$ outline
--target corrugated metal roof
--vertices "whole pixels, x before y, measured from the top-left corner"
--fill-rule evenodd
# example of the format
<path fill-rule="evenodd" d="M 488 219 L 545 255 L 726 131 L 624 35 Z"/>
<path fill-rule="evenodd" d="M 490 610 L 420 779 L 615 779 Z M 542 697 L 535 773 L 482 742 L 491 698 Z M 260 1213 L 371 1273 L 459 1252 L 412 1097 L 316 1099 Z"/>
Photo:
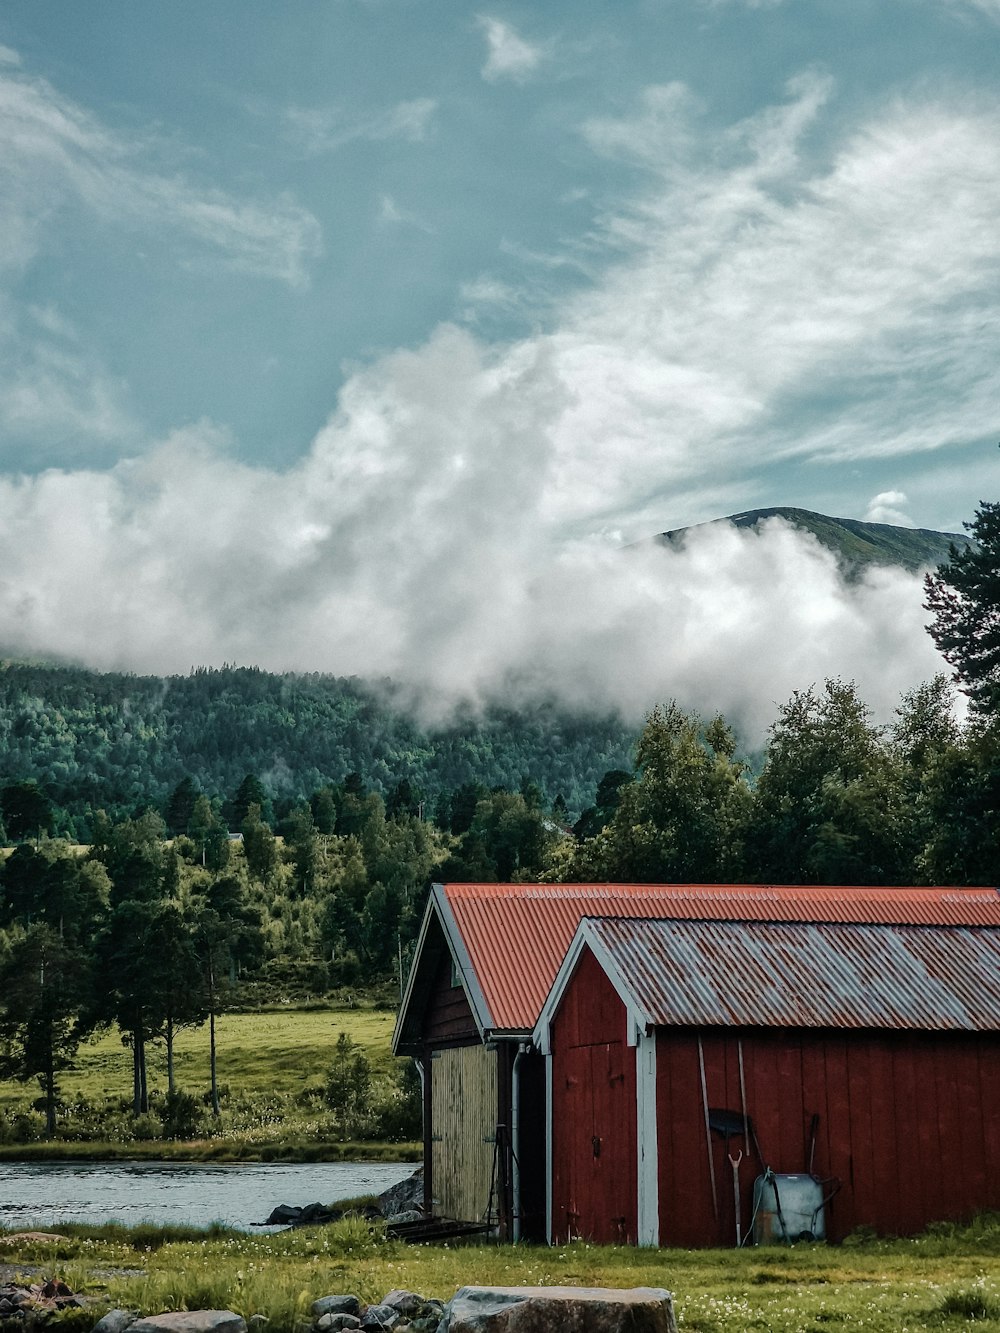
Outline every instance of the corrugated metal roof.
<path fill-rule="evenodd" d="M 579 922 L 584 916 L 746 921 L 877 922 L 922 925 L 1000 926 L 1000 892 L 992 888 L 898 888 L 843 886 L 584 884 L 561 885 L 456 883 L 444 885 L 441 893 L 463 942 L 496 1031 L 531 1031 Z"/>
<path fill-rule="evenodd" d="M 1000 1031 L 1000 930 L 984 928 L 881 925 L 601 919 L 586 921 L 581 928 L 605 967 L 610 964 L 643 1020 L 656 1025 L 821 1027 L 933 1030 Z"/>

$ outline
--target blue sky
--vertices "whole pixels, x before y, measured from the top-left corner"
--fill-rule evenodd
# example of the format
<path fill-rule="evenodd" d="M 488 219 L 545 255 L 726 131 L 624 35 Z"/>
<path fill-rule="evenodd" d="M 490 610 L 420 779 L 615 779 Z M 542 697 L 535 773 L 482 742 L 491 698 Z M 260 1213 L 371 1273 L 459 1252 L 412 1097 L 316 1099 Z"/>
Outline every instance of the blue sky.
<path fill-rule="evenodd" d="M 828 569 L 816 587 L 802 571 L 778 606 L 770 548 L 707 549 L 700 563 L 630 568 L 618 548 L 658 531 L 757 506 L 793 504 L 841 515 L 955 530 L 1000 483 L 996 422 L 1000 357 L 1000 0 L 580 0 L 478 7 L 441 0 L 300 0 L 296 3 L 6 0 L 0 23 L 0 642 L 9 651 L 61 654 L 100 665 L 169 670 L 220 660 L 384 675 L 476 693 L 529 661 L 578 677 L 578 696 L 603 698 L 632 671 L 610 648 L 642 621 L 656 626 L 627 704 L 670 690 L 705 705 L 704 627 L 689 618 L 699 599 L 744 645 L 797 595 L 808 652 L 773 683 L 724 692 L 730 707 L 758 712 L 807 674 L 854 674 L 899 688 L 932 668 L 913 586 L 848 595 Z M 732 606 L 750 602 L 748 623 L 732 622 Z M 886 644 L 886 618 L 904 627 Z"/>

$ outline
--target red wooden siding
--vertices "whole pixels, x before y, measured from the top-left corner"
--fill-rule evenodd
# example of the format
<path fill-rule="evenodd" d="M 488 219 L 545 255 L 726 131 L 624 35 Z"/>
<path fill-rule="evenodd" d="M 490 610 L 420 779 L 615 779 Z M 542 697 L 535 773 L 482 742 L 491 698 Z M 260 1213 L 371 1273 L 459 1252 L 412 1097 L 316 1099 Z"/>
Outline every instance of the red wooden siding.
<path fill-rule="evenodd" d="M 553 1026 L 553 1239 L 558 1242 L 577 1235 L 602 1243 L 634 1242 L 637 1234 L 636 1097 L 635 1051 L 627 1045 L 626 1011 L 610 983 L 589 951 L 585 951 Z"/>
<path fill-rule="evenodd" d="M 702 1033 L 709 1107 L 741 1112 L 738 1042 L 742 1035 L 747 1104 L 765 1161 L 777 1172 L 801 1173 L 807 1169 L 811 1116 L 819 1114 L 814 1170 L 819 1177 L 840 1179 L 842 1186 L 827 1211 L 827 1236 L 836 1241 L 862 1223 L 886 1234 L 912 1234 L 934 1220 L 961 1219 L 983 1209 L 1000 1207 L 1000 1038 L 995 1034 L 923 1034 L 751 1029 Z M 732 1171 L 724 1141 L 714 1131 L 711 1136 L 719 1216 L 714 1215 L 696 1032 L 664 1028 L 657 1035 L 657 1075 L 660 1244 L 682 1246 L 733 1245 L 735 1234 Z M 740 1167 L 743 1230 L 750 1225 L 753 1181 L 762 1166 L 754 1155 Z M 734 1155 L 743 1147 L 742 1134 L 727 1145 Z"/>
<path fill-rule="evenodd" d="M 424 1023 L 424 1039 L 428 1045 L 433 1046 L 461 1044 L 471 1040 L 480 1040 L 474 1017 L 464 990 L 461 986 L 452 986 L 452 965 L 450 956 L 445 956 L 440 961 L 427 1007 Z"/>

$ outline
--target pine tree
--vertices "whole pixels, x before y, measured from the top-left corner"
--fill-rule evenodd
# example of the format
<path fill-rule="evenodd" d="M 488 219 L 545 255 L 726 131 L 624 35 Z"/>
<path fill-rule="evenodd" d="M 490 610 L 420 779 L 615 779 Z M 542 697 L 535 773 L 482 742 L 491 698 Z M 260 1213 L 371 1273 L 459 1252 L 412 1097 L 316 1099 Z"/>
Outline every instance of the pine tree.
<path fill-rule="evenodd" d="M 1000 711 L 1000 503 L 983 502 L 977 510 L 974 520 L 965 525 L 977 544 L 960 551 L 952 545 L 949 560 L 925 579 L 926 607 L 935 617 L 928 630 L 945 659 L 954 669 L 955 677 L 977 714 L 995 717 Z"/>

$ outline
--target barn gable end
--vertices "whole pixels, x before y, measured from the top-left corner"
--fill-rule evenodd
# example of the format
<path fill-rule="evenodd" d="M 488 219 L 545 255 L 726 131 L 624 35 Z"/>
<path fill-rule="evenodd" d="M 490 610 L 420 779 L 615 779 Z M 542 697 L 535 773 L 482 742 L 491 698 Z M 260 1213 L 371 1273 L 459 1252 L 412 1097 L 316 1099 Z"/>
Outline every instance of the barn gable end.
<path fill-rule="evenodd" d="M 732 1244 L 752 1227 L 753 1181 L 763 1170 L 818 1177 L 827 1195 L 827 1235 L 837 1240 L 858 1225 L 909 1235 L 935 1220 L 958 1219 L 1000 1204 L 1000 929 L 941 926 L 834 925 L 598 919 L 581 922 L 534 1031 L 549 1067 L 550 1237 L 560 1242 L 568 1233 L 606 1239 L 607 1217 L 622 1211 L 587 1152 L 615 1117 L 635 1147 L 630 1152 L 638 1205 L 635 1228 L 644 1243 L 695 1246 Z M 634 1099 L 598 1123 L 599 1071 L 590 1075 L 595 1090 L 589 1108 L 571 1086 L 587 1035 L 607 1039 L 612 1013 L 625 1042 L 636 1043 L 629 1070 Z"/>

